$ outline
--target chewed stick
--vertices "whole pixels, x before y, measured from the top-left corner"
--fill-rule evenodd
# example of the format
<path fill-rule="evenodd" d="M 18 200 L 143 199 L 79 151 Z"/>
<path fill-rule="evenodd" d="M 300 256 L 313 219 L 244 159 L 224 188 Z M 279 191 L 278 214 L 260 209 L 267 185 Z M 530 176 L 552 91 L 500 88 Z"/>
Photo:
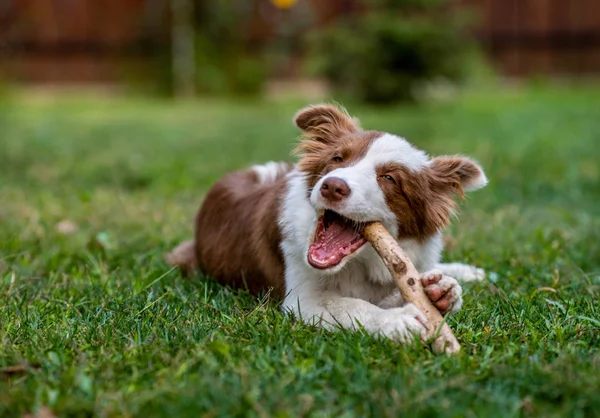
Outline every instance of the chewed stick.
<path fill-rule="evenodd" d="M 394 278 L 404 300 L 415 305 L 424 315 L 428 321 L 428 329 L 427 336 L 428 340 L 433 339 L 432 348 L 436 354 L 446 353 L 451 354 L 460 352 L 460 346 L 443 317 L 427 296 L 424 290 L 420 279 L 420 275 L 410 260 L 392 236 L 380 222 L 372 222 L 364 227 L 363 234 L 375 249 Z"/>

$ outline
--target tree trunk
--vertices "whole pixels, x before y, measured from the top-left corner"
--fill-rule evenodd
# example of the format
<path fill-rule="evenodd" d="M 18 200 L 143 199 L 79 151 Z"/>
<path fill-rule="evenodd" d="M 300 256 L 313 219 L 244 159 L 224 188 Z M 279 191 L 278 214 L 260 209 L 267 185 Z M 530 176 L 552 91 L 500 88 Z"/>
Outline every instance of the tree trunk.
<path fill-rule="evenodd" d="M 193 0 L 170 0 L 172 23 L 171 34 L 172 32 L 172 59 L 173 91 L 174 95 L 180 97 L 192 97 L 195 93 L 195 62 L 194 39 L 195 35 L 193 21 Z"/>

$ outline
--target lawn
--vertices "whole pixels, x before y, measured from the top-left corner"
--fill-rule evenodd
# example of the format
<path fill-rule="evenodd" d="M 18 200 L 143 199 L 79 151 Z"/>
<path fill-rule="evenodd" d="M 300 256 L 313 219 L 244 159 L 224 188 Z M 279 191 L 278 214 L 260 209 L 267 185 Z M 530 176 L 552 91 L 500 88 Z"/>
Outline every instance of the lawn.
<path fill-rule="evenodd" d="M 279 312 L 276 301 L 221 287 L 202 277 L 184 279 L 163 262 L 163 253 L 192 234 L 192 216 L 212 182 L 228 171 L 266 160 L 288 159 L 297 134 L 290 117 L 304 103 L 300 100 L 240 101 L 201 100 L 194 103 L 69 96 L 54 101 L 16 98 L 0 102 L 0 416 L 17 417 L 45 406 L 60 416 L 371 416 L 430 416 L 485 417 L 550 416 L 583 417 L 600 413 L 600 86 L 544 87 L 473 92 L 451 100 L 384 109 L 348 106 L 365 127 L 402 134 L 431 154 L 464 153 L 477 159 L 485 169 L 491 185 L 470 195 L 449 232 L 446 259 L 474 263 L 491 273 L 484 282 L 465 284 L 465 308 L 449 321 L 464 348 L 458 357 L 438 357 L 419 348 L 407 348 L 357 332 L 330 333 L 300 324 Z"/>

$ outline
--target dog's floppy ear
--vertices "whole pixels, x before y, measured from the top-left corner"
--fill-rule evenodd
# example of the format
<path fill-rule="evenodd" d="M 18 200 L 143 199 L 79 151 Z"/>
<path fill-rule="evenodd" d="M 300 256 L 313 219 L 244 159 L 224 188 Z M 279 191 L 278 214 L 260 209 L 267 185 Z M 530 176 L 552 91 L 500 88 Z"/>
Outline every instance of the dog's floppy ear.
<path fill-rule="evenodd" d="M 450 191 L 462 196 L 464 191 L 472 191 L 484 187 L 488 181 L 481 167 L 475 162 L 467 157 L 459 156 L 442 156 L 431 160 L 430 168 L 433 182 L 436 186 L 449 189 Z"/>
<path fill-rule="evenodd" d="M 350 116 L 345 109 L 331 105 L 325 104 L 320 104 L 307 107 L 299 111 L 294 118 L 294 124 L 303 131 L 303 135 L 309 139 L 314 139 L 320 141 L 327 142 L 346 133 L 358 132 L 361 129 L 358 121 Z"/>

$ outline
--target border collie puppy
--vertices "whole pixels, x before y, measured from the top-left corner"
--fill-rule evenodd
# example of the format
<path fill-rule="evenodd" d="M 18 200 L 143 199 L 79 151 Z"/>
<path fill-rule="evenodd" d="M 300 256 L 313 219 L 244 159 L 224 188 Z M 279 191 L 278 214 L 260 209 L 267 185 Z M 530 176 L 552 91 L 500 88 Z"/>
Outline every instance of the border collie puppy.
<path fill-rule="evenodd" d="M 328 104 L 306 107 L 297 113 L 294 120 L 303 136 L 296 150 L 299 159 L 296 165 L 272 162 L 227 175 L 216 183 L 206 197 L 195 219 L 195 240 L 183 243 L 167 256 L 168 261 L 188 272 L 198 270 L 224 284 L 248 289 L 255 293 L 270 288 L 284 300 L 283 309 L 294 312 L 301 319 L 330 329 L 363 327 L 367 332 L 405 342 L 426 331 L 426 319 L 416 307 L 403 301 L 390 274 L 376 252 L 360 233 L 365 222 L 380 221 L 397 240 L 419 271 L 428 296 L 443 314 L 457 312 L 462 305 L 461 288 L 456 279 L 474 280 L 483 278 L 483 270 L 459 263 L 441 264 L 442 234 L 456 209 L 455 197 L 484 186 L 487 180 L 480 166 L 466 157 L 454 156 L 431 158 L 402 138 L 389 133 L 362 130 L 357 120 L 340 108 Z"/>

